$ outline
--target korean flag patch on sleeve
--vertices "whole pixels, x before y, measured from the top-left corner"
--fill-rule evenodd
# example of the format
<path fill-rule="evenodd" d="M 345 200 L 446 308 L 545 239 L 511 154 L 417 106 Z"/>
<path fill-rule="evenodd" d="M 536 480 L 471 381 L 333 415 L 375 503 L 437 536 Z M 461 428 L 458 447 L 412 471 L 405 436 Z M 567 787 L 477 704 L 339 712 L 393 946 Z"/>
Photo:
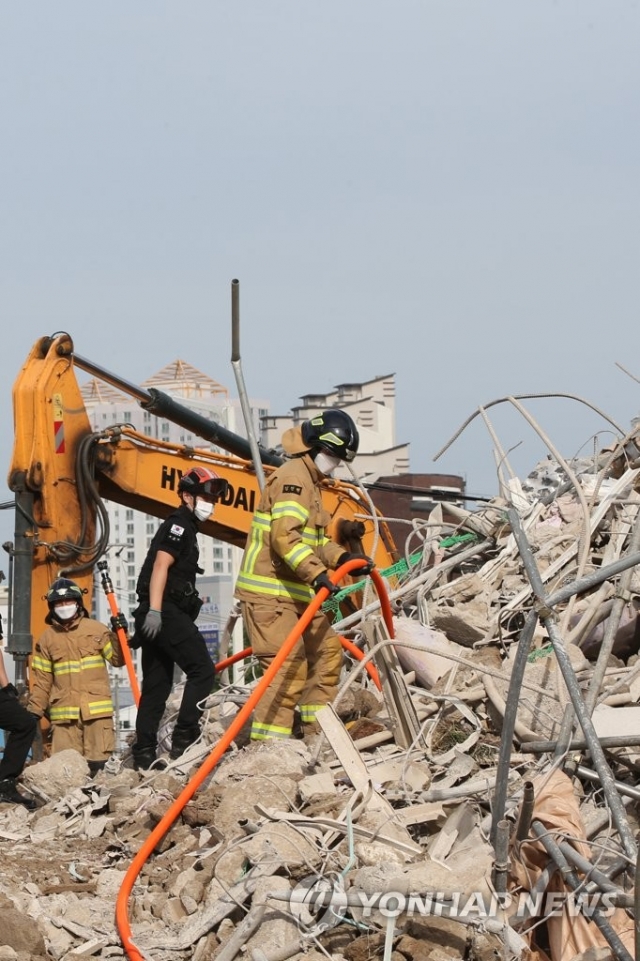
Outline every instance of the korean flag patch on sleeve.
<path fill-rule="evenodd" d="M 182 537 L 184 533 L 184 528 L 177 524 L 172 524 L 170 529 L 168 533 L 168 540 L 175 543 L 179 542 Z"/>

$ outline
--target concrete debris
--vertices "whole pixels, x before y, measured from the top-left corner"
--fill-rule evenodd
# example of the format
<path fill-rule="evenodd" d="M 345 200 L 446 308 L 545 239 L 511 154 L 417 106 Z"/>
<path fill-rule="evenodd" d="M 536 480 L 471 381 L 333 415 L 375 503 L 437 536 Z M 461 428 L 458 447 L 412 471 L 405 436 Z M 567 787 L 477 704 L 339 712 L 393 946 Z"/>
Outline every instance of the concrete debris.
<path fill-rule="evenodd" d="M 443 548 L 425 528 L 424 556 L 387 580 L 394 613 L 389 625 L 370 596 L 359 619 L 351 610 L 337 626 L 367 657 L 347 660 L 338 699 L 317 714 L 318 733 L 288 740 L 248 743 L 246 726 L 166 830 L 135 880 L 127 908 L 138 952 L 153 961 L 314 959 L 445 961 L 449 959 L 614 957 L 626 961 L 633 955 L 640 709 L 640 518 L 639 471 L 613 450 L 592 461 L 542 462 L 523 483 L 512 477 L 502 483 L 502 495 L 473 513 L 457 507 L 437 514 L 448 544 Z M 125 957 L 113 909 L 133 858 L 246 703 L 251 687 L 232 683 L 211 694 L 200 741 L 166 768 L 137 773 L 125 753 L 92 778 L 84 758 L 69 750 L 26 768 L 20 784 L 40 803 L 36 811 L 0 806 L 0 961 Z M 160 733 L 168 747 L 177 690 Z M 378 690 L 365 667 L 374 664 L 383 689 Z"/>

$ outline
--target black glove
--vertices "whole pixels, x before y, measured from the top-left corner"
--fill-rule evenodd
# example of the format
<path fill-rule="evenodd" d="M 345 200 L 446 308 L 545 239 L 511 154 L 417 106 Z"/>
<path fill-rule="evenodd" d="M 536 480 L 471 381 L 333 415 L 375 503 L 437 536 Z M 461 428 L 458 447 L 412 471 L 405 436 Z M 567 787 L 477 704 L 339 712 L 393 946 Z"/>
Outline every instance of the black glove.
<path fill-rule="evenodd" d="M 323 588 L 327 589 L 331 595 L 337 594 L 341 589 L 339 585 L 333 583 L 328 576 L 327 572 L 325 570 L 315 578 L 312 584 L 313 589 L 317 593 Z"/>
<path fill-rule="evenodd" d="M 17 690 L 13 684 L 9 683 L 4 687 L 0 689 L 3 693 L 12 698 L 18 699 L 19 695 Z"/>
<path fill-rule="evenodd" d="M 122 628 L 126 633 L 128 630 L 128 624 L 126 619 L 123 613 L 119 613 L 119 614 L 111 617 L 110 620 L 111 627 L 114 633 L 117 633 L 118 629 Z"/>
<path fill-rule="evenodd" d="M 362 562 L 362 566 L 358 570 L 354 570 L 351 572 L 351 576 L 355 576 L 361 574 L 367 574 L 371 572 L 375 566 L 375 562 L 367 556 L 359 553 L 344 552 L 338 559 L 337 564 L 337 568 L 348 561 L 352 561 L 357 560 Z"/>

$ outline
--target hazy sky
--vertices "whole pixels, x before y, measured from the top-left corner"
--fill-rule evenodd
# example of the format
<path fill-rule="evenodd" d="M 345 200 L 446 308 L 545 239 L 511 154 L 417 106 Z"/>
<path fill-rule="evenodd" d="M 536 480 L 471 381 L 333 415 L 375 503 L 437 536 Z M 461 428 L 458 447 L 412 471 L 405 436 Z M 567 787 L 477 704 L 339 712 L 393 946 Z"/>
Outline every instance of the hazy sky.
<path fill-rule="evenodd" d="M 78 352 L 137 384 L 178 356 L 236 390 L 230 359 L 230 280 L 241 281 L 242 357 L 248 393 L 270 399 L 273 413 L 286 413 L 302 394 L 396 372 L 398 442 L 410 442 L 412 470 L 462 473 L 472 493 L 492 495 L 497 491 L 491 439 L 477 420 L 437 464 L 431 458 L 477 406 L 512 393 L 573 392 L 598 405 L 625 428 L 640 406 L 640 385 L 616 368 L 616 361 L 640 378 L 638 345 L 640 124 L 639 5 L 629 0 L 386 0 L 189 0 L 98 3 L 34 0 L 0 6 L 0 305 L 2 324 L 0 452 L 8 470 L 12 444 L 11 386 L 35 339 L 63 328 L 72 334 Z M 527 401 L 528 408 L 564 453 L 571 456 L 607 424 L 572 401 Z M 512 460 L 522 477 L 545 452 L 527 424 L 503 406 L 490 412 L 505 448 L 521 443 Z M 11 497 L 3 478 L 0 499 Z"/>

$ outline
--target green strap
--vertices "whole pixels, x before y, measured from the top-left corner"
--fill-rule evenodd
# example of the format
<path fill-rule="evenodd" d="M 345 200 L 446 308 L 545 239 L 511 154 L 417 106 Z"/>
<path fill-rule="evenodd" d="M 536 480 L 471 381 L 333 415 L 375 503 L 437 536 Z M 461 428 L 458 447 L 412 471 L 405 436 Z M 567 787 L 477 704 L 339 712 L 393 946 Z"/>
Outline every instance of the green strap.
<path fill-rule="evenodd" d="M 338 594 L 333 595 L 324 602 L 321 609 L 326 614 L 331 617 L 334 623 L 342 619 L 343 615 L 340 609 L 340 602 L 353 593 L 362 589 L 362 581 L 347 585 Z M 399 578 L 408 573 L 421 559 L 423 554 L 423 550 L 418 550 L 409 556 L 408 562 L 403 558 L 379 573 L 387 579 L 395 576 Z M 461 544 L 480 540 L 477 534 L 466 533 L 449 537 L 439 542 L 439 548 L 444 549 Z"/>

